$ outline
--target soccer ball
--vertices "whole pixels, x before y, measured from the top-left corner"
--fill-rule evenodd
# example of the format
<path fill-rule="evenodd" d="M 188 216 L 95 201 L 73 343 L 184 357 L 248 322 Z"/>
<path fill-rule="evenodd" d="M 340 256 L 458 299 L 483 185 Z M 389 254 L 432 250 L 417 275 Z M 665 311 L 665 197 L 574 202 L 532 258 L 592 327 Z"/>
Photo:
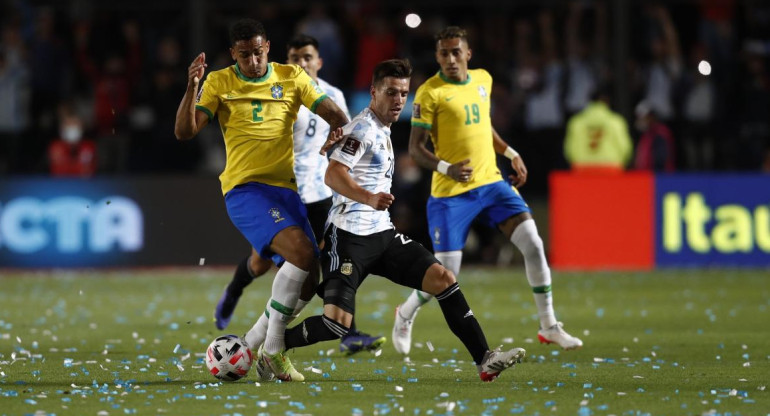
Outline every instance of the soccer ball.
<path fill-rule="evenodd" d="M 246 375 L 251 367 L 253 362 L 253 357 L 252 353 L 245 342 L 239 337 L 235 335 L 225 335 L 215 339 L 207 348 L 206 357 L 206 364 L 209 370 L 216 378 L 226 381 L 234 381 L 240 379 Z"/>

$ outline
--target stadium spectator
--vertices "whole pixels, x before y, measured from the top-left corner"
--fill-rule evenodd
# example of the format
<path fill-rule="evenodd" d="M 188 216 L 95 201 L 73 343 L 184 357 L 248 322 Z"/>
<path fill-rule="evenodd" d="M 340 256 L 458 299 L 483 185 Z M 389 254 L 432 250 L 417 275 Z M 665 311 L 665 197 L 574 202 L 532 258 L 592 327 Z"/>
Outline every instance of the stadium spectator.
<path fill-rule="evenodd" d="M 0 173 L 4 174 L 17 172 L 20 168 L 18 164 L 22 147 L 22 141 L 29 124 L 29 71 L 24 60 L 24 51 L 18 28 L 10 25 L 2 29 L 0 52 Z"/>
<path fill-rule="evenodd" d="M 527 154 L 533 168 L 531 185 L 539 190 L 546 189 L 548 172 L 566 167 L 566 163 L 560 150 L 563 142 L 565 117 L 563 107 L 565 68 L 559 53 L 553 11 L 543 10 L 537 14 L 537 33 L 541 47 L 536 49 L 531 46 L 527 60 L 521 62 L 535 77 L 528 93 L 524 110 L 524 119 L 528 145 L 521 149 Z"/>
<path fill-rule="evenodd" d="M 606 56 L 606 32 L 607 28 L 606 5 L 602 2 L 587 3 L 573 0 L 568 3 L 569 11 L 567 17 L 565 31 L 566 61 L 566 89 L 564 99 L 565 112 L 570 116 L 582 110 L 591 101 L 591 95 L 604 80 L 607 71 L 605 62 Z M 593 12 L 591 39 L 586 39 L 586 15 L 589 11 Z"/>
<path fill-rule="evenodd" d="M 601 172 L 621 172 L 632 158 L 633 146 L 625 119 L 610 108 L 610 98 L 609 91 L 603 87 L 593 92 L 590 104 L 585 108 L 570 118 L 567 125 L 564 147 L 564 155 L 573 170 Z"/>
<path fill-rule="evenodd" d="M 647 102 L 658 118 L 664 121 L 673 121 L 677 115 L 674 102 L 674 88 L 682 73 L 683 65 L 679 42 L 679 37 L 668 10 L 663 6 L 655 3 L 645 6 L 645 10 L 650 20 L 649 29 L 649 46 L 651 61 L 646 66 L 646 77 L 643 96 L 643 100 Z"/>
<path fill-rule="evenodd" d="M 108 47 L 102 56 L 95 56 L 93 50 L 89 48 L 89 43 L 94 37 L 94 33 L 89 25 L 84 24 L 77 27 L 75 39 L 75 52 L 79 70 L 84 77 L 90 81 L 90 88 L 93 95 L 93 112 L 95 133 L 99 156 L 99 170 L 105 172 L 126 172 L 128 168 L 131 136 L 128 123 L 129 114 L 131 107 L 133 90 L 137 85 L 138 77 L 141 73 L 143 51 L 141 47 L 139 28 L 137 22 L 129 19 L 120 26 L 124 49 L 119 46 Z M 108 32 L 96 32 L 98 37 L 111 37 L 114 27 L 100 28 Z"/>
<path fill-rule="evenodd" d="M 407 101 L 411 68 L 407 60 L 388 60 L 375 66 L 370 89 L 371 104 L 345 126 L 342 144 L 334 149 L 324 180 L 334 191 L 333 206 L 330 212 L 325 239 L 333 243 L 325 246 L 322 258 L 324 280 L 321 289 L 324 300 L 324 314 L 310 317 L 286 332 L 286 348 L 300 347 L 338 338 L 348 333 L 355 311 L 355 296 L 360 285 L 369 274 L 377 274 L 403 286 L 425 291 L 436 296 L 449 328 L 465 345 L 477 367 L 480 378 L 484 381 L 492 381 L 504 370 L 521 361 L 525 354 L 524 349 L 516 348 L 506 351 L 490 350 L 480 325 L 473 314 L 454 276 L 423 246 L 396 231 L 388 211 L 394 199 L 391 190 L 395 156 L 390 135 L 390 127 L 398 118 Z M 259 360 L 263 360 L 264 354 L 259 353 Z"/>
<path fill-rule="evenodd" d="M 89 177 L 96 172 L 96 144 L 91 140 L 84 138 L 84 123 L 71 103 L 63 103 L 60 107 L 58 114 L 59 122 L 59 137 L 50 143 L 48 150 L 48 156 L 50 172 L 52 176 L 66 176 Z"/>
<path fill-rule="evenodd" d="M 681 140 L 680 146 L 675 146 L 683 161 L 682 165 L 690 170 L 710 170 L 714 168 L 715 164 L 717 133 L 714 119 L 719 100 L 717 95 L 718 87 L 711 74 L 699 72 L 705 68 L 699 63 L 707 62 L 709 58 L 704 45 L 695 45 L 691 50 L 687 70 L 683 73 L 679 88 L 682 100 L 680 136 Z"/>
<path fill-rule="evenodd" d="M 31 90 L 30 105 L 31 129 L 29 139 L 25 139 L 22 164 L 28 170 L 36 172 L 43 171 L 48 138 L 56 134 L 56 117 L 57 105 L 70 91 L 70 84 L 69 80 L 73 72 L 72 62 L 69 45 L 64 42 L 66 38 L 57 33 L 57 21 L 55 9 L 51 6 L 43 6 L 34 10 L 35 15 L 33 35 L 29 41 L 28 65 L 30 72 L 30 80 Z"/>
<path fill-rule="evenodd" d="M 485 69 L 468 69 L 471 54 L 466 33 L 462 28 L 450 26 L 436 36 L 436 58 L 441 70 L 418 88 L 414 102 L 409 150 L 418 165 L 433 171 L 431 195 L 427 203 L 428 225 L 437 259 L 455 276 L 459 275 L 464 247 L 471 223 L 476 219 L 489 226 L 498 228 L 506 238 L 519 248 L 524 256 L 527 278 L 533 291 L 540 323 L 539 338 L 542 342 L 555 342 L 564 348 L 570 349 L 582 346 L 582 341 L 566 333 L 555 317 L 551 294 L 551 276 L 546 260 L 543 244 L 527 205 L 514 188 L 504 181 L 496 164 L 496 153 L 511 159 L 511 167 L 518 174 L 513 179 L 513 186 L 522 186 L 527 180 L 527 169 L 520 155 L 505 143 L 491 124 L 490 111 L 490 97 L 492 78 Z M 419 308 L 432 298 L 432 294 L 414 290 L 403 304 L 397 307 L 392 335 L 394 346 L 399 353 L 408 354 L 410 350 L 412 325 Z M 430 139 L 433 143 L 433 153 L 426 146 Z"/>
<path fill-rule="evenodd" d="M 320 90 L 305 71 L 298 67 L 268 61 L 270 42 L 261 23 L 251 19 L 243 19 L 236 22 L 230 29 L 230 50 L 234 65 L 211 73 L 198 90 L 206 68 L 206 54 L 200 52 L 188 69 L 187 88 L 178 108 L 174 135 L 180 140 L 192 139 L 216 116 L 219 120 L 227 151 L 227 164 L 220 177 L 228 214 L 234 224 L 263 259 L 272 258 L 276 264 L 283 263 L 274 278 L 271 297 L 268 303 L 269 323 L 264 338 L 250 341 L 253 347 L 262 344 L 271 369 L 279 379 L 286 381 L 302 381 L 305 377 L 296 370 L 284 353 L 284 332 L 287 322 L 297 310 L 301 290 L 306 301 L 312 297 L 317 276 L 307 276 L 318 271 L 318 248 L 303 205 L 298 193 L 293 170 L 293 150 L 292 125 L 302 104 L 330 123 L 330 139 L 334 139 L 348 119 L 344 112 Z"/>
<path fill-rule="evenodd" d="M 641 132 L 641 136 L 637 145 L 634 165 L 635 169 L 659 172 L 671 172 L 675 171 L 675 144 L 671 131 L 664 123 L 659 120 L 649 104 L 645 102 L 640 102 L 635 109 L 636 120 L 635 124 L 637 129 Z"/>

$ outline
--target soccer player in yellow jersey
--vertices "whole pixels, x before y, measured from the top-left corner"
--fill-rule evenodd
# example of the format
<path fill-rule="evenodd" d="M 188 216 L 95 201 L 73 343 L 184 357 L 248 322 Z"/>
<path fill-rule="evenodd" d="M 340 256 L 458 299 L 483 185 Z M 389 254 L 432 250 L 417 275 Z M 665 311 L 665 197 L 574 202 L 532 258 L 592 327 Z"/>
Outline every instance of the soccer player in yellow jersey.
<path fill-rule="evenodd" d="M 286 322 L 292 318 L 303 283 L 308 282 L 304 290 L 313 289 L 313 279 L 307 279 L 309 272 L 318 269 L 318 250 L 304 205 L 298 196 L 293 166 L 293 140 L 292 127 L 300 107 L 304 105 L 327 121 L 331 127 L 329 139 L 321 152 L 341 136 L 341 126 L 349 122 L 345 113 L 319 89 L 307 73 L 298 66 L 268 62 L 269 42 L 262 24 L 252 19 L 243 19 L 230 29 L 230 52 L 235 64 L 224 69 L 211 72 L 199 90 L 206 65 L 204 52 L 195 58 L 188 69 L 188 85 L 176 115 L 175 134 L 179 140 L 191 139 L 214 117 L 218 117 L 225 143 L 227 157 L 225 169 L 220 176 L 226 207 L 231 220 L 262 258 L 272 258 L 277 265 L 284 261 L 273 282 L 271 298 L 268 304 L 269 322 L 266 337 L 262 346 L 271 369 L 279 379 L 286 381 L 303 381 L 303 377 L 283 354 Z"/>
<path fill-rule="evenodd" d="M 581 340 L 566 333 L 555 317 L 551 294 L 551 278 L 542 243 L 528 207 L 515 188 L 526 183 L 527 169 L 520 155 L 503 141 L 491 124 L 490 111 L 491 75 L 483 69 L 468 69 L 468 63 L 472 55 L 465 30 L 458 27 L 448 27 L 436 36 L 436 58 L 441 70 L 421 85 L 415 95 L 409 146 L 409 153 L 420 166 L 433 170 L 431 195 L 427 204 L 428 225 L 437 259 L 455 275 L 459 275 L 462 253 L 471 223 L 476 219 L 489 226 L 498 228 L 523 254 L 527 279 L 533 290 L 540 320 L 539 340 L 544 343 L 556 343 L 567 350 L 582 347 Z M 410 350 L 412 325 L 419 307 L 431 299 L 432 295 L 416 290 L 397 308 L 393 332 L 393 344 L 398 352 L 408 354 Z M 506 155 L 517 175 L 513 177 L 513 187 L 504 181 L 496 165 L 496 153 Z M 434 154 L 425 146 L 432 139 Z"/>

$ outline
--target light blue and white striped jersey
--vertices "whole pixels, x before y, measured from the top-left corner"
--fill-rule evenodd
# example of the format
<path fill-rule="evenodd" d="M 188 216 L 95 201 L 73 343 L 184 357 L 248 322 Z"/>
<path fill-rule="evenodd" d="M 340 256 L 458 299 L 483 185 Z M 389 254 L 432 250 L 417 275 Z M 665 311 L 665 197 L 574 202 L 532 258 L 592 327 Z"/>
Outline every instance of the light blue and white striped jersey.
<path fill-rule="evenodd" d="M 297 119 L 293 126 L 294 148 L 295 159 L 294 170 L 300 196 L 303 203 L 308 204 L 332 197 L 332 191 L 324 184 L 324 177 L 328 164 L 326 156 L 320 155 L 319 151 L 325 142 L 330 131 L 330 126 L 324 119 L 302 106 L 298 113 Z M 343 111 L 350 120 L 350 116 L 343 93 L 339 89 L 318 78 L 318 85 Z"/>
<path fill-rule="evenodd" d="M 390 138 L 391 128 L 382 124 L 370 109 L 366 108 L 342 128 L 345 136 L 334 149 L 330 158 L 350 167 L 349 173 L 357 184 L 368 191 L 374 193 L 384 192 L 390 193 L 394 168 L 394 153 Z M 327 226 L 331 223 L 344 230 L 357 235 L 368 235 L 394 228 L 387 210 L 379 211 L 367 205 L 352 200 L 334 192 L 333 197 L 333 205 L 327 220 Z"/>

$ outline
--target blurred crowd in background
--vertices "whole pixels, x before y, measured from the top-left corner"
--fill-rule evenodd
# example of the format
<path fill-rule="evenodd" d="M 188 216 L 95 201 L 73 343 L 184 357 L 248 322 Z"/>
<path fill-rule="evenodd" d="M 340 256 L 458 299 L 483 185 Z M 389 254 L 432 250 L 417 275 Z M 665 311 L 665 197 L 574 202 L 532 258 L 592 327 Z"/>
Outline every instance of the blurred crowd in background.
<path fill-rule="evenodd" d="M 270 60 L 286 62 L 286 41 L 299 32 L 318 38 L 324 65 L 319 75 L 345 92 L 353 115 L 367 103 L 371 71 L 376 62 L 393 57 L 408 57 L 416 70 L 412 80 L 412 90 L 437 71 L 433 35 L 448 24 L 468 29 L 473 56 L 469 67 L 486 69 L 494 76 L 492 115 L 495 128 L 524 158 L 531 172 L 527 193 L 545 195 L 549 170 L 569 168 L 563 152 L 567 121 L 589 103 L 592 92 L 601 88 L 608 92 L 610 106 L 625 119 L 635 147 L 645 127 L 642 118 L 650 113 L 666 128 L 671 146 L 664 163 L 650 167 L 668 171 L 770 171 L 770 2 L 745 0 L 613 1 L 607 0 L 494 2 L 427 1 L 341 0 L 310 2 L 295 0 L 246 2 L 199 0 L 188 1 L 96 0 L 45 1 L 0 0 L 0 175 L 41 174 L 84 176 L 118 174 L 219 174 L 225 161 L 220 131 L 213 125 L 191 142 L 176 142 L 173 132 L 175 114 L 186 84 L 188 64 L 198 52 L 206 51 L 209 71 L 230 65 L 228 26 L 240 17 L 251 17 L 264 22 L 271 43 Z M 393 127 L 394 144 L 400 151 L 394 194 L 417 198 L 413 205 L 421 206 L 428 191 L 429 173 L 419 170 L 405 153 L 409 130 L 408 115 Z M 407 13 L 418 13 L 422 23 L 414 29 L 404 24 Z"/>

